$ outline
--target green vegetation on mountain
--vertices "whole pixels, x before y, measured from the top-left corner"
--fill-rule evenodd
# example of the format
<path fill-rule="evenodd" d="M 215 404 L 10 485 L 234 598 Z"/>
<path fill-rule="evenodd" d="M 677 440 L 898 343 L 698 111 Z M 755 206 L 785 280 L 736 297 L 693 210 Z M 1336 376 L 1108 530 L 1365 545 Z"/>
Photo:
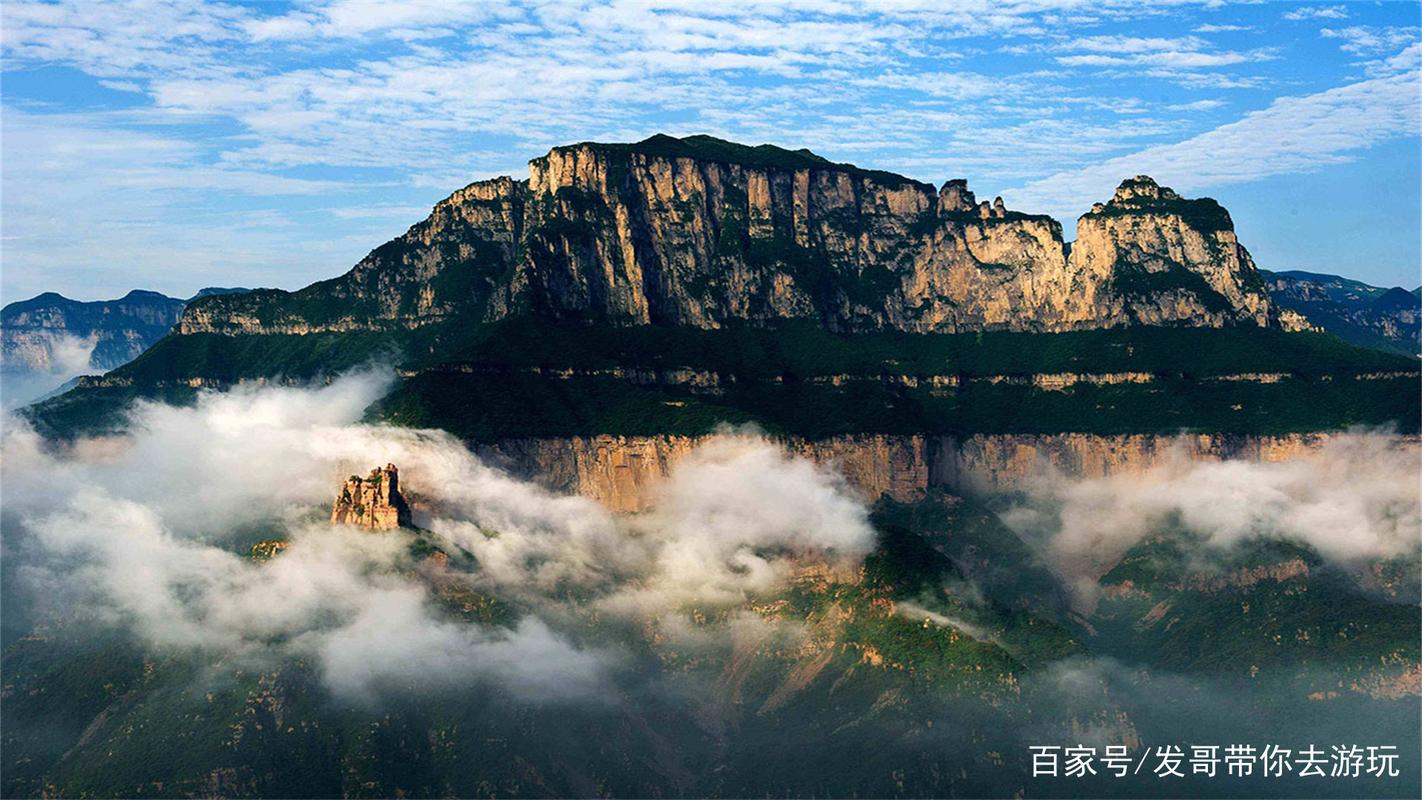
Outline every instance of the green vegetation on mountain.
<path fill-rule="evenodd" d="M 1357 577 L 1325 561 L 1308 546 L 1264 539 L 1249 540 L 1231 548 L 1214 548 L 1183 532 L 1166 532 L 1135 545 L 1101 581 L 1104 593 L 1091 620 L 1105 649 L 1135 648 L 1151 666 L 1167 670 L 1228 675 L 1278 683 L 1301 695 L 1345 691 L 1394 696 L 1393 685 L 1422 660 L 1416 605 L 1366 588 Z"/>
<path fill-rule="evenodd" d="M 1094 209 L 1088 214 L 1107 217 L 1152 214 L 1178 216 L 1188 225 L 1203 232 L 1234 231 L 1233 223 L 1227 211 L 1213 198 L 1188 199 L 1177 196 L 1136 196 L 1124 199 L 1116 199 L 1099 209 Z"/>
<path fill-rule="evenodd" d="M 1170 433 L 1178 431 L 1277 433 L 1392 424 L 1407 432 L 1418 429 L 1418 393 L 1401 389 L 1418 380 L 1415 360 L 1348 345 L 1332 337 L 1244 328 L 1215 329 L 1149 328 L 1044 334 L 1001 332 L 962 334 L 833 334 L 805 322 L 770 328 L 699 329 L 562 325 L 521 318 L 482 326 L 434 326 L 384 335 L 373 332 L 228 336 L 201 333 L 168 338 L 106 379 L 114 385 L 81 387 L 28 412 L 44 430 L 60 432 L 112 428 L 118 411 L 135 397 L 191 398 L 193 377 L 215 386 L 256 379 L 309 380 L 380 362 L 396 364 L 409 375 L 371 411 L 374 417 L 412 426 L 442 427 L 469 440 L 595 434 L 701 434 L 723 423 L 756 422 L 769 430 L 815 438 L 846 433 Z M 1151 373 L 1150 383 L 1076 384 L 1052 391 L 1029 384 L 1032 375 L 1127 373 Z M 714 382 L 712 389 L 671 382 L 667 372 L 707 373 Z M 1274 383 L 1211 379 L 1260 373 L 1288 375 Z M 931 385 L 933 376 L 953 378 L 957 387 Z"/>
<path fill-rule="evenodd" d="M 1387 699 L 1388 678 L 1416 660 L 1414 607 L 1377 600 L 1300 547 L 1258 543 L 1205 562 L 1189 538 L 1153 538 L 1135 548 L 1101 583 L 1108 594 L 1086 626 L 1057 619 L 1055 586 L 1027 548 L 982 505 L 934 494 L 915 504 L 881 500 L 872 511 L 879 542 L 859 572 L 811 567 L 781 588 L 731 606 L 686 609 L 682 624 L 717 642 L 740 620 L 758 620 L 732 647 L 682 647 L 656 630 L 627 631 L 584 618 L 589 640 L 620 647 L 638 670 L 595 701 L 539 703 L 515 697 L 476 680 L 453 686 L 393 686 L 376 698 L 332 697 L 318 669 L 303 660 L 207 659 L 200 653 L 141 647 L 125 638 L 59 624 L 15 642 L 4 651 L 3 794 L 7 796 L 527 796 L 532 794 L 981 796 L 1064 791 L 1031 779 L 1026 745 L 1099 737 L 1108 742 L 1209 742 L 1275 735 L 1293 721 L 1304 741 L 1331 742 L 1357 729 L 1353 715 L 1366 714 L 1378 741 L 1408 747 L 1416 740 L 1413 698 Z M 407 578 L 429 581 L 453 620 L 480 626 L 511 625 L 519 611 L 456 580 L 432 579 L 414 567 L 429 552 L 412 553 Z M 1112 779 L 1088 785 L 1095 794 L 1137 795 L 1153 784 Z M 1277 572 L 1247 584 L 1241 571 L 1306 562 L 1308 573 Z M 1230 784 L 1229 792 L 1298 791 L 1296 783 Z M 1368 787 L 1368 794 L 1407 796 L 1406 780 Z"/>

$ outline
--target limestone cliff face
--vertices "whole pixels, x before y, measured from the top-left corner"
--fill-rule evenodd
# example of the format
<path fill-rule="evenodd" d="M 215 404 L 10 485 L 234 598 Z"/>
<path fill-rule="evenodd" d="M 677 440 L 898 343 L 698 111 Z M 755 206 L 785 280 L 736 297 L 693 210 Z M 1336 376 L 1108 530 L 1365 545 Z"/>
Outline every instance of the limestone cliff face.
<path fill-rule="evenodd" d="M 633 512 L 644 510 L 653 496 L 657 484 L 702 441 L 699 437 L 671 436 L 605 436 L 512 440 L 476 448 L 481 456 L 525 478 L 536 480 L 552 490 L 592 497 L 614 511 Z M 858 435 L 822 440 L 789 439 L 783 443 L 790 451 L 818 462 L 833 465 L 867 501 L 885 494 L 905 500 L 915 497 L 930 484 L 927 437 L 909 436 Z"/>
<path fill-rule="evenodd" d="M 1280 323 L 1264 283 L 1249 254 L 1238 241 L 1228 212 L 1210 199 L 1187 200 L 1143 175 L 1123 182 L 1109 203 L 1098 204 L 1078 221 L 1078 236 L 1072 247 L 1070 265 L 1092 318 L 1107 324 L 1134 323 L 1158 325 L 1179 324 L 1216 327 L 1244 321 L 1264 327 L 1277 327 Z"/>
<path fill-rule="evenodd" d="M 811 441 L 792 437 L 781 442 L 787 450 L 839 470 L 866 502 L 884 495 L 910 502 L 932 486 L 957 491 L 994 493 L 1022 489 L 1029 480 L 1052 469 L 1071 476 L 1093 478 L 1141 472 L 1171 460 L 1206 461 L 1237 459 L 1252 461 L 1281 461 L 1308 455 L 1331 439 L 1328 433 L 1257 436 L 1210 434 L 1174 436 L 1146 435 L 1100 435 L 1072 433 L 1049 435 L 904 436 L 858 435 Z M 552 490 L 588 496 L 619 512 L 643 511 L 654 497 L 655 487 L 701 440 L 683 436 L 594 436 L 584 437 L 510 440 L 478 448 L 481 456 L 523 477 L 534 479 Z"/>
<path fill-rule="evenodd" d="M 1001 205 L 978 204 L 960 181 L 941 196 L 927 184 L 825 164 L 783 167 L 617 151 L 585 145 L 558 149 L 531 163 L 529 257 L 522 262 L 533 309 L 553 316 L 631 324 L 661 324 L 716 328 L 734 321 L 763 322 L 787 318 L 812 318 L 835 330 L 895 329 L 924 331 L 1032 327 L 1060 318 L 1067 287 L 1061 229 L 1053 220 L 1008 212 Z"/>
<path fill-rule="evenodd" d="M 1010 491 L 1023 488 L 1025 482 L 1049 468 L 1071 476 L 1094 478 L 1141 472 L 1174 459 L 1193 461 L 1216 461 L 1230 459 L 1271 462 L 1300 457 L 1318 449 L 1332 437 L 1329 433 L 1288 434 L 1276 436 L 1221 434 L 1201 434 L 1166 436 L 1143 434 L 1105 436 L 1081 433 L 1037 435 L 1002 435 L 980 434 L 961 438 L 947 437 L 939 438 L 932 479 L 933 484 L 974 491 Z"/>
<path fill-rule="evenodd" d="M 939 189 L 896 175 L 832 163 L 805 151 L 743 146 L 706 137 L 659 137 L 630 145 L 582 144 L 556 148 L 531 162 L 527 182 L 503 178 L 472 184 L 438 204 L 429 218 L 375 251 L 344 276 L 291 293 L 273 291 L 197 303 L 183 315 L 180 333 L 293 333 L 413 327 L 454 318 L 478 323 L 520 313 L 617 325 L 671 325 L 709 328 L 807 318 L 835 331 L 1065 330 L 1129 324 L 1277 325 L 1276 317 L 1226 213 L 1210 200 L 1188 201 L 1142 177 L 1125 182 L 1111 201 L 1082 218 L 1070 260 L 1056 220 L 1007 210 L 1000 199 L 980 203 L 961 179 Z"/>
<path fill-rule="evenodd" d="M 392 463 L 383 468 L 375 468 L 364 478 L 352 475 L 338 494 L 332 508 L 331 517 L 332 524 L 346 524 L 377 530 L 388 530 L 410 525 L 411 520 L 409 507 L 399 489 L 398 470 Z"/>

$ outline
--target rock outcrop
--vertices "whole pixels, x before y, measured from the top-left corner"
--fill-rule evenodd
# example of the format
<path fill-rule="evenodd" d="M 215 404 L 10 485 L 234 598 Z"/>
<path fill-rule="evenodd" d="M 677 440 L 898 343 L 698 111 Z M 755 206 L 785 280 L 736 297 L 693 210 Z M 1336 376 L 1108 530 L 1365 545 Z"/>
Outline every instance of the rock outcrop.
<path fill-rule="evenodd" d="M 1124 182 L 1112 200 L 1082 217 L 1070 259 L 1057 221 L 1011 210 L 1000 199 L 979 203 L 963 179 L 951 180 L 940 189 L 901 176 L 830 162 L 807 151 L 743 146 L 707 137 L 655 137 L 633 145 L 586 143 L 561 147 L 531 161 L 528 181 L 501 178 L 470 184 L 437 205 L 428 219 L 374 251 L 346 275 L 293 292 L 267 291 L 194 303 L 182 316 L 180 333 L 297 333 L 418 327 L 454 318 L 476 322 L 522 314 L 623 326 L 649 324 L 708 328 L 809 319 L 833 331 L 1057 331 L 1135 324 L 1219 326 L 1242 323 L 1276 327 L 1278 319 L 1226 212 L 1211 200 L 1187 200 L 1143 177 Z"/>
<path fill-rule="evenodd" d="M 354 525 L 375 530 L 388 530 L 411 525 L 410 509 L 399 489 L 398 470 L 394 464 L 388 464 L 385 468 L 375 468 L 364 478 L 353 475 L 345 482 L 332 507 L 331 523 Z"/>
<path fill-rule="evenodd" d="M 1121 183 L 1110 202 L 1096 205 L 1078 221 L 1078 236 L 1071 249 L 1070 267 L 1093 318 L 1105 326 L 1128 323 L 1162 325 L 1220 326 L 1243 322 L 1265 327 L 1279 327 L 1278 317 L 1263 282 L 1247 251 L 1239 244 L 1228 212 L 1211 199 L 1187 200 L 1146 176 L 1137 176 Z"/>

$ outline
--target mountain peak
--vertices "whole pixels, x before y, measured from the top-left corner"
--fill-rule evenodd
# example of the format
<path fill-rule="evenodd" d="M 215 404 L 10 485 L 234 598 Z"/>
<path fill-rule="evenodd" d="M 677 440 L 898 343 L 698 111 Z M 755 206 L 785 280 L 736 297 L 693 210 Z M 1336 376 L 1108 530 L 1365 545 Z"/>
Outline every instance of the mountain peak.
<path fill-rule="evenodd" d="M 1146 175 L 1137 175 L 1121 182 L 1118 186 L 1111 202 L 1119 203 L 1140 199 L 1159 200 L 1180 200 L 1180 196 L 1170 188 L 1161 186 L 1152 178 Z"/>
<path fill-rule="evenodd" d="M 155 291 L 139 289 L 133 289 L 118 300 L 121 302 L 126 301 L 130 302 L 141 301 L 147 302 L 156 301 L 173 301 L 177 298 L 172 298 Z"/>

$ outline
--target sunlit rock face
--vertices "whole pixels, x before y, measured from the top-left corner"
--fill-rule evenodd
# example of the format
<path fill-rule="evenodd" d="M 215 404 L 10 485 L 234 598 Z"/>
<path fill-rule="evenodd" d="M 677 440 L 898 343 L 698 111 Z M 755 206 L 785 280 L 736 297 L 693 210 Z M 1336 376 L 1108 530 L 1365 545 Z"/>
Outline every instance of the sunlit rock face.
<path fill-rule="evenodd" d="M 1096 205 L 1078 221 L 1078 236 L 1072 247 L 1069 269 L 1080 281 L 1092 319 L 1104 325 L 1133 323 L 1159 325 L 1219 326 L 1243 322 L 1266 327 L 1279 327 L 1279 319 L 1260 275 L 1247 251 L 1238 241 L 1228 212 L 1211 199 L 1188 200 L 1144 175 L 1123 181 L 1110 202 Z"/>
<path fill-rule="evenodd" d="M 1285 434 L 1273 436 L 1217 434 L 1169 435 L 1139 434 L 1109 435 L 1068 433 L 1060 434 L 979 434 L 964 436 L 884 435 L 860 434 L 813 440 L 791 437 L 778 441 L 788 452 L 811 459 L 844 476 L 848 488 L 868 503 L 884 496 L 903 503 L 919 499 L 930 489 L 987 494 L 1020 491 L 1032 480 L 1053 473 L 1065 478 L 1097 478 L 1144 473 L 1175 460 L 1202 462 L 1233 460 L 1272 462 L 1301 458 L 1316 452 L 1335 437 L 1331 433 Z M 641 512 L 652 505 L 660 482 L 703 441 L 703 436 L 597 436 L 508 440 L 478 448 L 487 460 L 557 491 L 584 495 L 617 512 Z M 1407 445 L 1418 447 L 1415 437 Z"/>
<path fill-rule="evenodd" d="M 1113 198 L 1082 217 L 1070 256 L 1058 221 L 978 200 L 962 178 L 938 188 L 897 175 L 829 162 L 807 151 L 743 146 L 706 137 L 658 137 L 630 145 L 586 143 L 560 147 L 531 162 L 527 181 L 502 178 L 470 184 L 437 205 L 428 218 L 367 256 L 346 275 L 291 293 L 272 290 L 196 303 L 183 314 L 180 333 L 283 333 L 410 328 L 448 320 L 490 321 L 518 314 L 618 325 L 675 325 L 708 329 L 804 318 L 835 331 L 1056 331 L 1138 324 L 1217 326 L 1244 323 L 1277 327 L 1277 316 L 1226 212 L 1212 200 L 1188 200 L 1142 176 L 1124 182 Z"/>
<path fill-rule="evenodd" d="M 399 489 L 398 470 L 393 463 L 383 468 L 373 468 L 367 477 L 351 476 L 342 488 L 333 504 L 331 518 L 333 524 L 353 525 L 376 530 L 389 530 L 410 525 L 410 509 Z"/>

